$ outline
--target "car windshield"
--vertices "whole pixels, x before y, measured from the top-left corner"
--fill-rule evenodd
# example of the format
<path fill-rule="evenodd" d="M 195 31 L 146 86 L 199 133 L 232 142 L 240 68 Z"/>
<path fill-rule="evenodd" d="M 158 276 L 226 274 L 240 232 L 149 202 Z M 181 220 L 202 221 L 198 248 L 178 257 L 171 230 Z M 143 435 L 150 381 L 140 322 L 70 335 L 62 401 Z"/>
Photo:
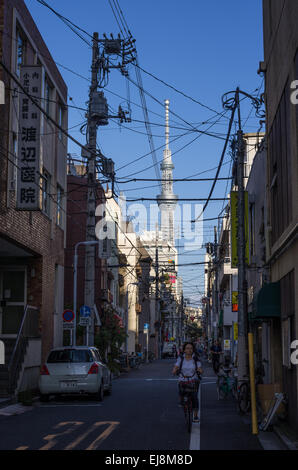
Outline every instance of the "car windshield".
<path fill-rule="evenodd" d="M 60 350 L 52 351 L 49 355 L 47 362 L 50 363 L 67 363 L 71 362 L 72 363 L 93 362 L 93 359 L 91 353 L 88 349 L 83 350 L 69 349 L 62 349 L 64 350 Z"/>

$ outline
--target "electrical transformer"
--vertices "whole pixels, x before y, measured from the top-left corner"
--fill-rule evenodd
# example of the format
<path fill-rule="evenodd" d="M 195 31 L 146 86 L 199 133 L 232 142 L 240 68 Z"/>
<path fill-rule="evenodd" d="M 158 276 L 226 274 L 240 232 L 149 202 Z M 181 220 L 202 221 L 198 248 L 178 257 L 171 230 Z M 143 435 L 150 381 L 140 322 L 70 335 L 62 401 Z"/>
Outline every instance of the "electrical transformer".
<path fill-rule="evenodd" d="M 91 105 L 91 118 L 96 120 L 97 124 L 100 125 L 107 125 L 108 123 L 108 105 L 107 100 L 104 96 L 103 92 L 99 92 L 95 91 L 92 96 Z"/>

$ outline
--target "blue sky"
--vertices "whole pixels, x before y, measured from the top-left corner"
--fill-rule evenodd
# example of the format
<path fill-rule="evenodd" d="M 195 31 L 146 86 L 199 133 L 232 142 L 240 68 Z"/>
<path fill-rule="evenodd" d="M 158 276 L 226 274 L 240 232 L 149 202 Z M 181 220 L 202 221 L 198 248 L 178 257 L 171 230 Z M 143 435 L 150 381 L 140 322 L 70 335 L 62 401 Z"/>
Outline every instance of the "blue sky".
<path fill-rule="evenodd" d="M 262 78 L 257 74 L 258 64 L 263 58 L 262 21 L 262 0 L 184 0 L 150 0 L 118 0 L 135 40 L 141 67 L 218 112 L 222 112 L 221 95 L 238 87 L 251 94 L 262 85 Z M 90 79 L 91 49 L 69 29 L 49 10 L 34 0 L 24 0 L 29 9 L 55 61 Z M 149 152 L 149 148 L 138 90 L 131 84 L 130 89 L 132 104 L 132 123 L 120 127 L 114 121 L 98 130 L 98 143 L 105 156 L 114 160 L 116 169 Z M 193 140 L 198 134 L 191 132 L 170 145 L 175 166 L 174 177 L 183 178 L 216 167 L 220 156 L 224 141 L 203 135 L 180 151 L 182 147 Z M 184 97 L 149 76 L 142 74 L 144 89 L 162 103 L 166 99 L 170 99 L 170 109 L 182 118 L 170 115 L 170 139 L 183 134 L 189 127 L 185 121 L 206 131 L 207 125 L 198 124 L 210 119 L 211 124 L 217 119 L 216 114 Z M 52 7 L 91 34 L 95 32 L 118 35 L 119 30 L 108 0 L 62 0 L 47 0 Z M 203 267 L 180 267 L 179 271 L 184 281 L 184 295 L 194 302 L 200 299 L 203 286 Z M 67 84 L 72 103 L 85 108 L 88 97 L 88 82 L 61 68 L 61 73 Z M 119 103 L 126 105 L 126 81 L 118 71 L 112 71 L 105 94 L 111 107 L 117 111 Z M 152 125 L 155 148 L 164 144 L 164 108 L 146 95 L 150 121 L 156 125 Z M 175 183 L 174 188 L 180 198 L 207 197 L 211 184 L 210 182 Z M 117 185 L 117 190 L 127 190 L 127 198 L 149 197 L 154 198 L 159 191 L 158 187 L 144 188 L 157 184 L 153 182 L 137 182 Z M 255 132 L 259 126 L 259 119 L 254 116 L 249 101 L 242 102 L 242 112 L 245 132 Z M 152 165 L 152 157 L 148 156 L 118 171 L 116 177 L 124 177 Z M 194 252 L 188 252 L 180 256 L 180 263 L 202 261 L 205 249 Z M 204 213 L 205 218 L 215 217 L 222 210 L 223 202 L 211 202 Z M 84 113 L 70 109 L 69 116 L 69 127 L 84 122 Z M 210 131 L 226 136 L 228 120 L 223 117 Z M 204 225 L 204 242 L 213 241 L 213 223 L 206 221 Z M 212 197 L 224 197 L 226 193 L 226 182 L 218 182 Z M 153 167 L 134 176 L 142 178 L 156 178 Z M 84 144 L 85 138 L 76 127 L 69 132 Z M 75 144 L 69 143 L 69 153 L 80 156 L 80 151 Z M 221 170 L 220 176 L 228 176 L 230 164 L 226 163 Z M 212 177 L 216 174 L 214 170 L 203 174 L 204 177 Z M 134 67 L 129 68 L 132 79 L 136 80 Z M 162 148 L 156 152 L 158 161 L 162 158 Z M 229 162 L 230 156 L 226 153 L 225 161 Z M 116 93 L 124 98 L 115 97 L 111 92 Z M 179 248 L 179 253 L 184 253 L 185 249 Z M 179 240 L 179 246 L 183 246 L 183 240 Z"/>

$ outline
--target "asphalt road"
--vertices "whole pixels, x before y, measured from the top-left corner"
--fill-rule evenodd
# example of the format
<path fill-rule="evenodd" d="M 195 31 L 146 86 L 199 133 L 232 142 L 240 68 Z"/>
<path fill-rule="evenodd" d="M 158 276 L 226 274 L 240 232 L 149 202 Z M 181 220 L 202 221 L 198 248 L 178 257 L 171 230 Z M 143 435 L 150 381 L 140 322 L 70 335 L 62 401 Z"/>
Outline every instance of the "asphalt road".
<path fill-rule="evenodd" d="M 68 397 L 57 400 L 52 399 L 47 403 L 34 402 L 33 407 L 26 407 L 19 404 L 0 409 L 0 450 L 96 450 L 209 450 L 218 449 L 241 450 L 255 450 L 262 449 L 257 438 L 251 435 L 249 425 L 237 414 L 235 403 L 232 399 L 224 402 L 217 400 L 215 377 L 210 367 L 204 363 L 204 375 L 200 391 L 201 397 L 200 424 L 194 424 L 191 436 L 186 431 L 183 410 L 178 405 L 177 380 L 170 374 L 175 361 L 171 359 L 167 359 L 144 365 L 139 370 L 132 370 L 113 381 L 113 391 L 111 396 L 106 396 L 101 404 L 87 397 Z"/>

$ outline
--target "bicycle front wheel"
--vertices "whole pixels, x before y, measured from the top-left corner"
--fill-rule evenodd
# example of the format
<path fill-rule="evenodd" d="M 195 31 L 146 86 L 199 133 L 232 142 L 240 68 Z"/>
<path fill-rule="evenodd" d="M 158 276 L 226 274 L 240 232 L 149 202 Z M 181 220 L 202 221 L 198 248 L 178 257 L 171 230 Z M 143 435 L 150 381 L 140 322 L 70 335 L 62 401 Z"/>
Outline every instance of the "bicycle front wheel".
<path fill-rule="evenodd" d="M 192 407 L 190 397 L 185 404 L 185 408 L 184 409 L 186 425 L 187 430 L 190 434 L 192 426 Z"/>
<path fill-rule="evenodd" d="M 250 408 L 250 404 L 249 387 L 248 383 L 244 382 L 239 388 L 238 397 L 238 404 L 239 412 L 243 414 L 247 413 L 248 412 Z"/>

